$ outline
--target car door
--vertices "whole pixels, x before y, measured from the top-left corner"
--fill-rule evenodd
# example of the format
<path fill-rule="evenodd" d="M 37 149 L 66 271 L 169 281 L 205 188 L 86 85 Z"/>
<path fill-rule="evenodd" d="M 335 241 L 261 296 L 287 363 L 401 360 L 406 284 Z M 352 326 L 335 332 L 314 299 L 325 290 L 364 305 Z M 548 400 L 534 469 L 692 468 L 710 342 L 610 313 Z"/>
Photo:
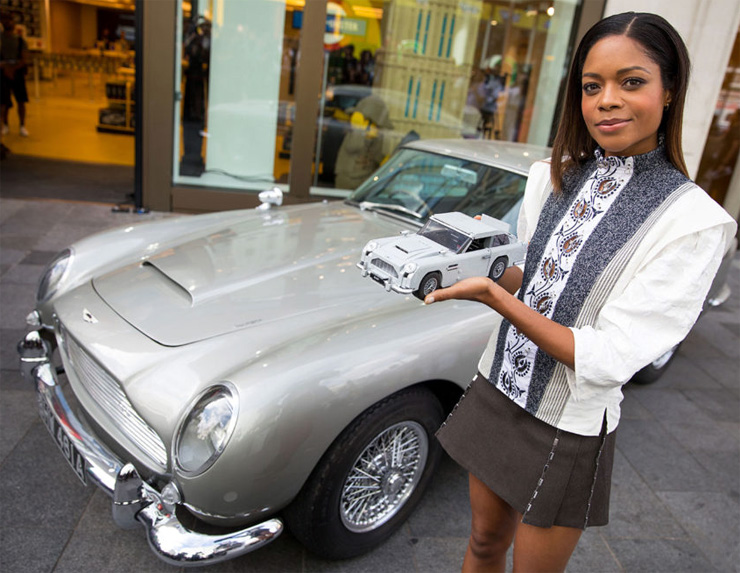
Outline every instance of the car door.
<path fill-rule="evenodd" d="M 457 280 L 475 276 L 486 276 L 490 265 L 490 251 L 486 247 L 488 239 L 477 239 L 472 240 L 464 252 L 457 256 Z"/>

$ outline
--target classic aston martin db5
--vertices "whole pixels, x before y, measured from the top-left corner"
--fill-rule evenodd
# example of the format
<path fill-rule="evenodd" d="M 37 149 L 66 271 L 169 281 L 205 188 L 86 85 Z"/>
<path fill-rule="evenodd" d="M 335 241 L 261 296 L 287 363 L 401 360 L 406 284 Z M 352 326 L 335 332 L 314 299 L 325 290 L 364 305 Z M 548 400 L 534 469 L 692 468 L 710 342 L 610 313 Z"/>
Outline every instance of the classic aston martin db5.
<path fill-rule="evenodd" d="M 112 230 L 86 238 L 63 250 L 41 277 L 35 310 L 27 317 L 32 330 L 19 344 L 22 374 L 36 386 L 40 414 L 67 461 L 83 483 L 97 485 L 111 496 L 113 518 L 121 527 L 144 526 L 151 548 L 164 560 L 179 565 L 214 563 L 249 552 L 275 539 L 286 525 L 311 551 L 337 559 L 368 551 L 398 530 L 420 499 L 441 455 L 433 435 L 475 373 L 478 358 L 499 316 L 471 301 L 425 306 L 411 296 L 389 296 L 354 268 L 363 247 L 373 237 L 396 235 L 438 213 L 486 214 L 514 226 L 530 163 L 550 154 L 546 148 L 482 141 L 419 141 L 402 148 L 345 201 L 178 217 Z"/>

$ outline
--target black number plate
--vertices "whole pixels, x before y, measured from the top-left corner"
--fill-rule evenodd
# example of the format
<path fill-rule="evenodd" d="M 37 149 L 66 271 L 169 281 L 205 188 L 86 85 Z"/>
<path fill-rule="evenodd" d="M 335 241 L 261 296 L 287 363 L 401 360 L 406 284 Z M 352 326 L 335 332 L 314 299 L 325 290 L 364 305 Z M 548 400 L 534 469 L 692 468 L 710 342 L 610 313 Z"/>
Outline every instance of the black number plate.
<path fill-rule="evenodd" d="M 41 394 L 37 394 L 39 409 L 39 413 L 42 420 L 59 447 L 63 455 L 83 484 L 87 486 L 86 475 L 86 464 L 85 460 L 77 450 L 62 427 L 57 420 L 46 400 Z"/>

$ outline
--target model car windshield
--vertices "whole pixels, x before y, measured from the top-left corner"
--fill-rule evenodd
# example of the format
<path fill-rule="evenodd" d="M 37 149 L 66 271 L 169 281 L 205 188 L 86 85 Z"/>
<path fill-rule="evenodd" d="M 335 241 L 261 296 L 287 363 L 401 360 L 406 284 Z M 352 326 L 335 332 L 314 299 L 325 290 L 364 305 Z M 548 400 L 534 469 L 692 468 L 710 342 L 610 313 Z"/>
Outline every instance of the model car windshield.
<path fill-rule="evenodd" d="M 458 211 L 473 216 L 484 213 L 508 223 L 514 228 L 520 202 L 527 178 L 520 174 L 468 160 L 414 149 L 402 149 L 391 157 L 377 172 L 360 186 L 349 198 L 350 203 L 381 211 L 392 212 L 416 221 L 426 221 L 432 214 Z"/>
<path fill-rule="evenodd" d="M 464 251 L 471 239 L 468 235 L 445 225 L 438 221 L 430 219 L 417 234 L 428 238 L 433 241 L 456 253 L 460 253 Z"/>

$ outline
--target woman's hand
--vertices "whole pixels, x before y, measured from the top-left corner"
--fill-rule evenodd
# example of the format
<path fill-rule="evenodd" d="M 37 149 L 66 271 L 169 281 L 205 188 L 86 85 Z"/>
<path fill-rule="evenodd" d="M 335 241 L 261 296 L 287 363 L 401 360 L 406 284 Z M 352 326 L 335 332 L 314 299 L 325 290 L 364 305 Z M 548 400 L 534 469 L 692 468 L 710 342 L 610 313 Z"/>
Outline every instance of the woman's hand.
<path fill-rule="evenodd" d="M 532 309 L 516 298 L 500 285 L 485 277 L 473 277 L 461 281 L 450 287 L 434 291 L 425 297 L 424 304 L 430 304 L 453 299 L 477 301 L 486 305 L 503 316 L 540 348 L 569 368 L 574 370 L 575 353 L 574 338 L 570 329 L 555 322 Z"/>
<path fill-rule="evenodd" d="M 493 307 L 493 300 L 497 286 L 491 279 L 484 277 L 471 277 L 458 282 L 450 287 L 436 290 L 425 297 L 424 303 L 428 305 L 434 303 L 453 299 L 477 301 Z"/>

